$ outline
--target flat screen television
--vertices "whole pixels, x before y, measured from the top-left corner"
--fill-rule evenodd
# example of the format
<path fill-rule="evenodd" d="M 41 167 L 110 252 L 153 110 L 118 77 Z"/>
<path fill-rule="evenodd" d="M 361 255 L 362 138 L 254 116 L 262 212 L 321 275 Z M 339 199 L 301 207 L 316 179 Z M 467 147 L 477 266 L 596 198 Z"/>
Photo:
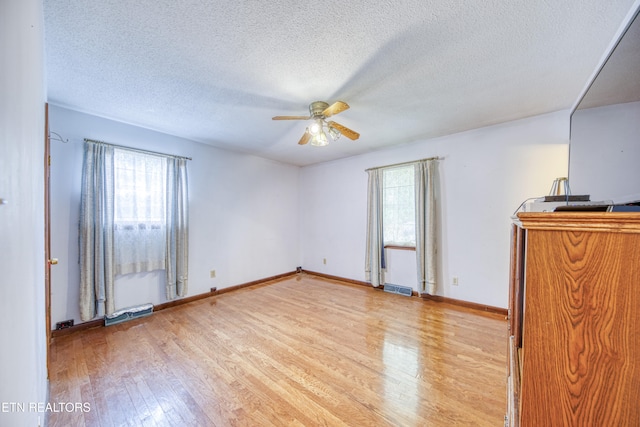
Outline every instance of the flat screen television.
<path fill-rule="evenodd" d="M 640 20 L 639 16 L 640 6 L 637 2 L 619 32 L 620 36 L 612 45 L 612 49 L 605 58 L 602 65 L 572 112 L 569 163 L 569 181 L 573 194 L 590 194 L 591 200 L 612 201 L 617 204 L 640 200 Z"/>

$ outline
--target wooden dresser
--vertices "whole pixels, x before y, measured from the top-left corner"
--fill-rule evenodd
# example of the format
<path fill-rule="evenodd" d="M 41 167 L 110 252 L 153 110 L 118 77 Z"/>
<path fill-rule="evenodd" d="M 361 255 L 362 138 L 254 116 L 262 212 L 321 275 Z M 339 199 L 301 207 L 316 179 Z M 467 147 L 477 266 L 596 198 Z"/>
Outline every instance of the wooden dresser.
<path fill-rule="evenodd" d="M 640 213 L 553 212 L 549 213 L 519 213 L 515 219 L 512 232 L 509 316 L 508 410 L 505 425 L 526 427 L 567 426 L 640 426 Z"/>

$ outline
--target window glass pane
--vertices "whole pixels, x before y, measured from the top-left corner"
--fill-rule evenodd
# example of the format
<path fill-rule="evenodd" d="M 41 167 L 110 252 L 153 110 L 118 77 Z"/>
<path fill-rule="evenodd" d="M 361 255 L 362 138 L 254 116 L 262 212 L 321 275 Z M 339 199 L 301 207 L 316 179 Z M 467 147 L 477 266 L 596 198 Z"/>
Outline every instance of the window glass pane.
<path fill-rule="evenodd" d="M 414 181 L 414 165 L 409 165 L 385 170 L 383 179 L 384 183 L 383 206 L 383 221 L 384 243 L 398 245 L 415 246 L 415 204 Z"/>

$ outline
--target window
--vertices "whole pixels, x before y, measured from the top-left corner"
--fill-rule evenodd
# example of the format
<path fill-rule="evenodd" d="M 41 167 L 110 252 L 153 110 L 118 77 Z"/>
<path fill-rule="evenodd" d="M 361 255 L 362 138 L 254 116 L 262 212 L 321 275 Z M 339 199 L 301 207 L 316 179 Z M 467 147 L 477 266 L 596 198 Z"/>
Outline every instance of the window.
<path fill-rule="evenodd" d="M 84 147 L 79 229 L 80 275 L 80 309 L 81 319 L 86 321 L 115 311 L 114 275 L 150 271 L 164 269 L 166 281 L 165 286 L 167 300 L 185 296 L 188 290 L 188 193 L 187 158 L 156 153 L 142 154 L 140 150 L 116 148 L 113 144 L 85 139 Z"/>
<path fill-rule="evenodd" d="M 166 203 L 165 197 L 166 191 L 167 169 L 166 157 L 143 154 L 135 151 L 114 149 L 114 241 L 116 274 L 123 274 L 165 269 L 166 225 L 165 217 Z"/>
<path fill-rule="evenodd" d="M 408 166 L 397 167 L 384 170 L 383 181 L 383 228 L 384 242 L 385 246 L 400 246 L 415 247 L 416 242 L 415 221 L 415 168 L 413 164 Z"/>

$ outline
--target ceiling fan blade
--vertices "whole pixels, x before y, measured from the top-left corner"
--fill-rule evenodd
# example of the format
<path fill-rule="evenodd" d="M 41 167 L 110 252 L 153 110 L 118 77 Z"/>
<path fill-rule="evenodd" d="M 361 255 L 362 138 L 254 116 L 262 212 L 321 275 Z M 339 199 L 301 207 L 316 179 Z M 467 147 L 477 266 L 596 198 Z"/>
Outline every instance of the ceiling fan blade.
<path fill-rule="evenodd" d="M 305 131 L 305 132 L 298 143 L 300 145 L 304 145 L 308 143 L 311 137 L 311 136 L 308 131 Z"/>
<path fill-rule="evenodd" d="M 310 116 L 276 116 L 271 119 L 273 120 L 307 120 L 311 118 Z"/>
<path fill-rule="evenodd" d="M 341 101 L 338 101 L 326 108 L 321 114 L 325 117 L 331 117 L 329 116 L 335 115 L 350 108 L 349 105 Z"/>
<path fill-rule="evenodd" d="M 343 135 L 348 138 L 352 140 L 356 140 L 359 138 L 360 134 L 344 126 L 332 121 L 327 122 L 327 124 L 331 127 L 332 127 L 336 129 Z"/>

